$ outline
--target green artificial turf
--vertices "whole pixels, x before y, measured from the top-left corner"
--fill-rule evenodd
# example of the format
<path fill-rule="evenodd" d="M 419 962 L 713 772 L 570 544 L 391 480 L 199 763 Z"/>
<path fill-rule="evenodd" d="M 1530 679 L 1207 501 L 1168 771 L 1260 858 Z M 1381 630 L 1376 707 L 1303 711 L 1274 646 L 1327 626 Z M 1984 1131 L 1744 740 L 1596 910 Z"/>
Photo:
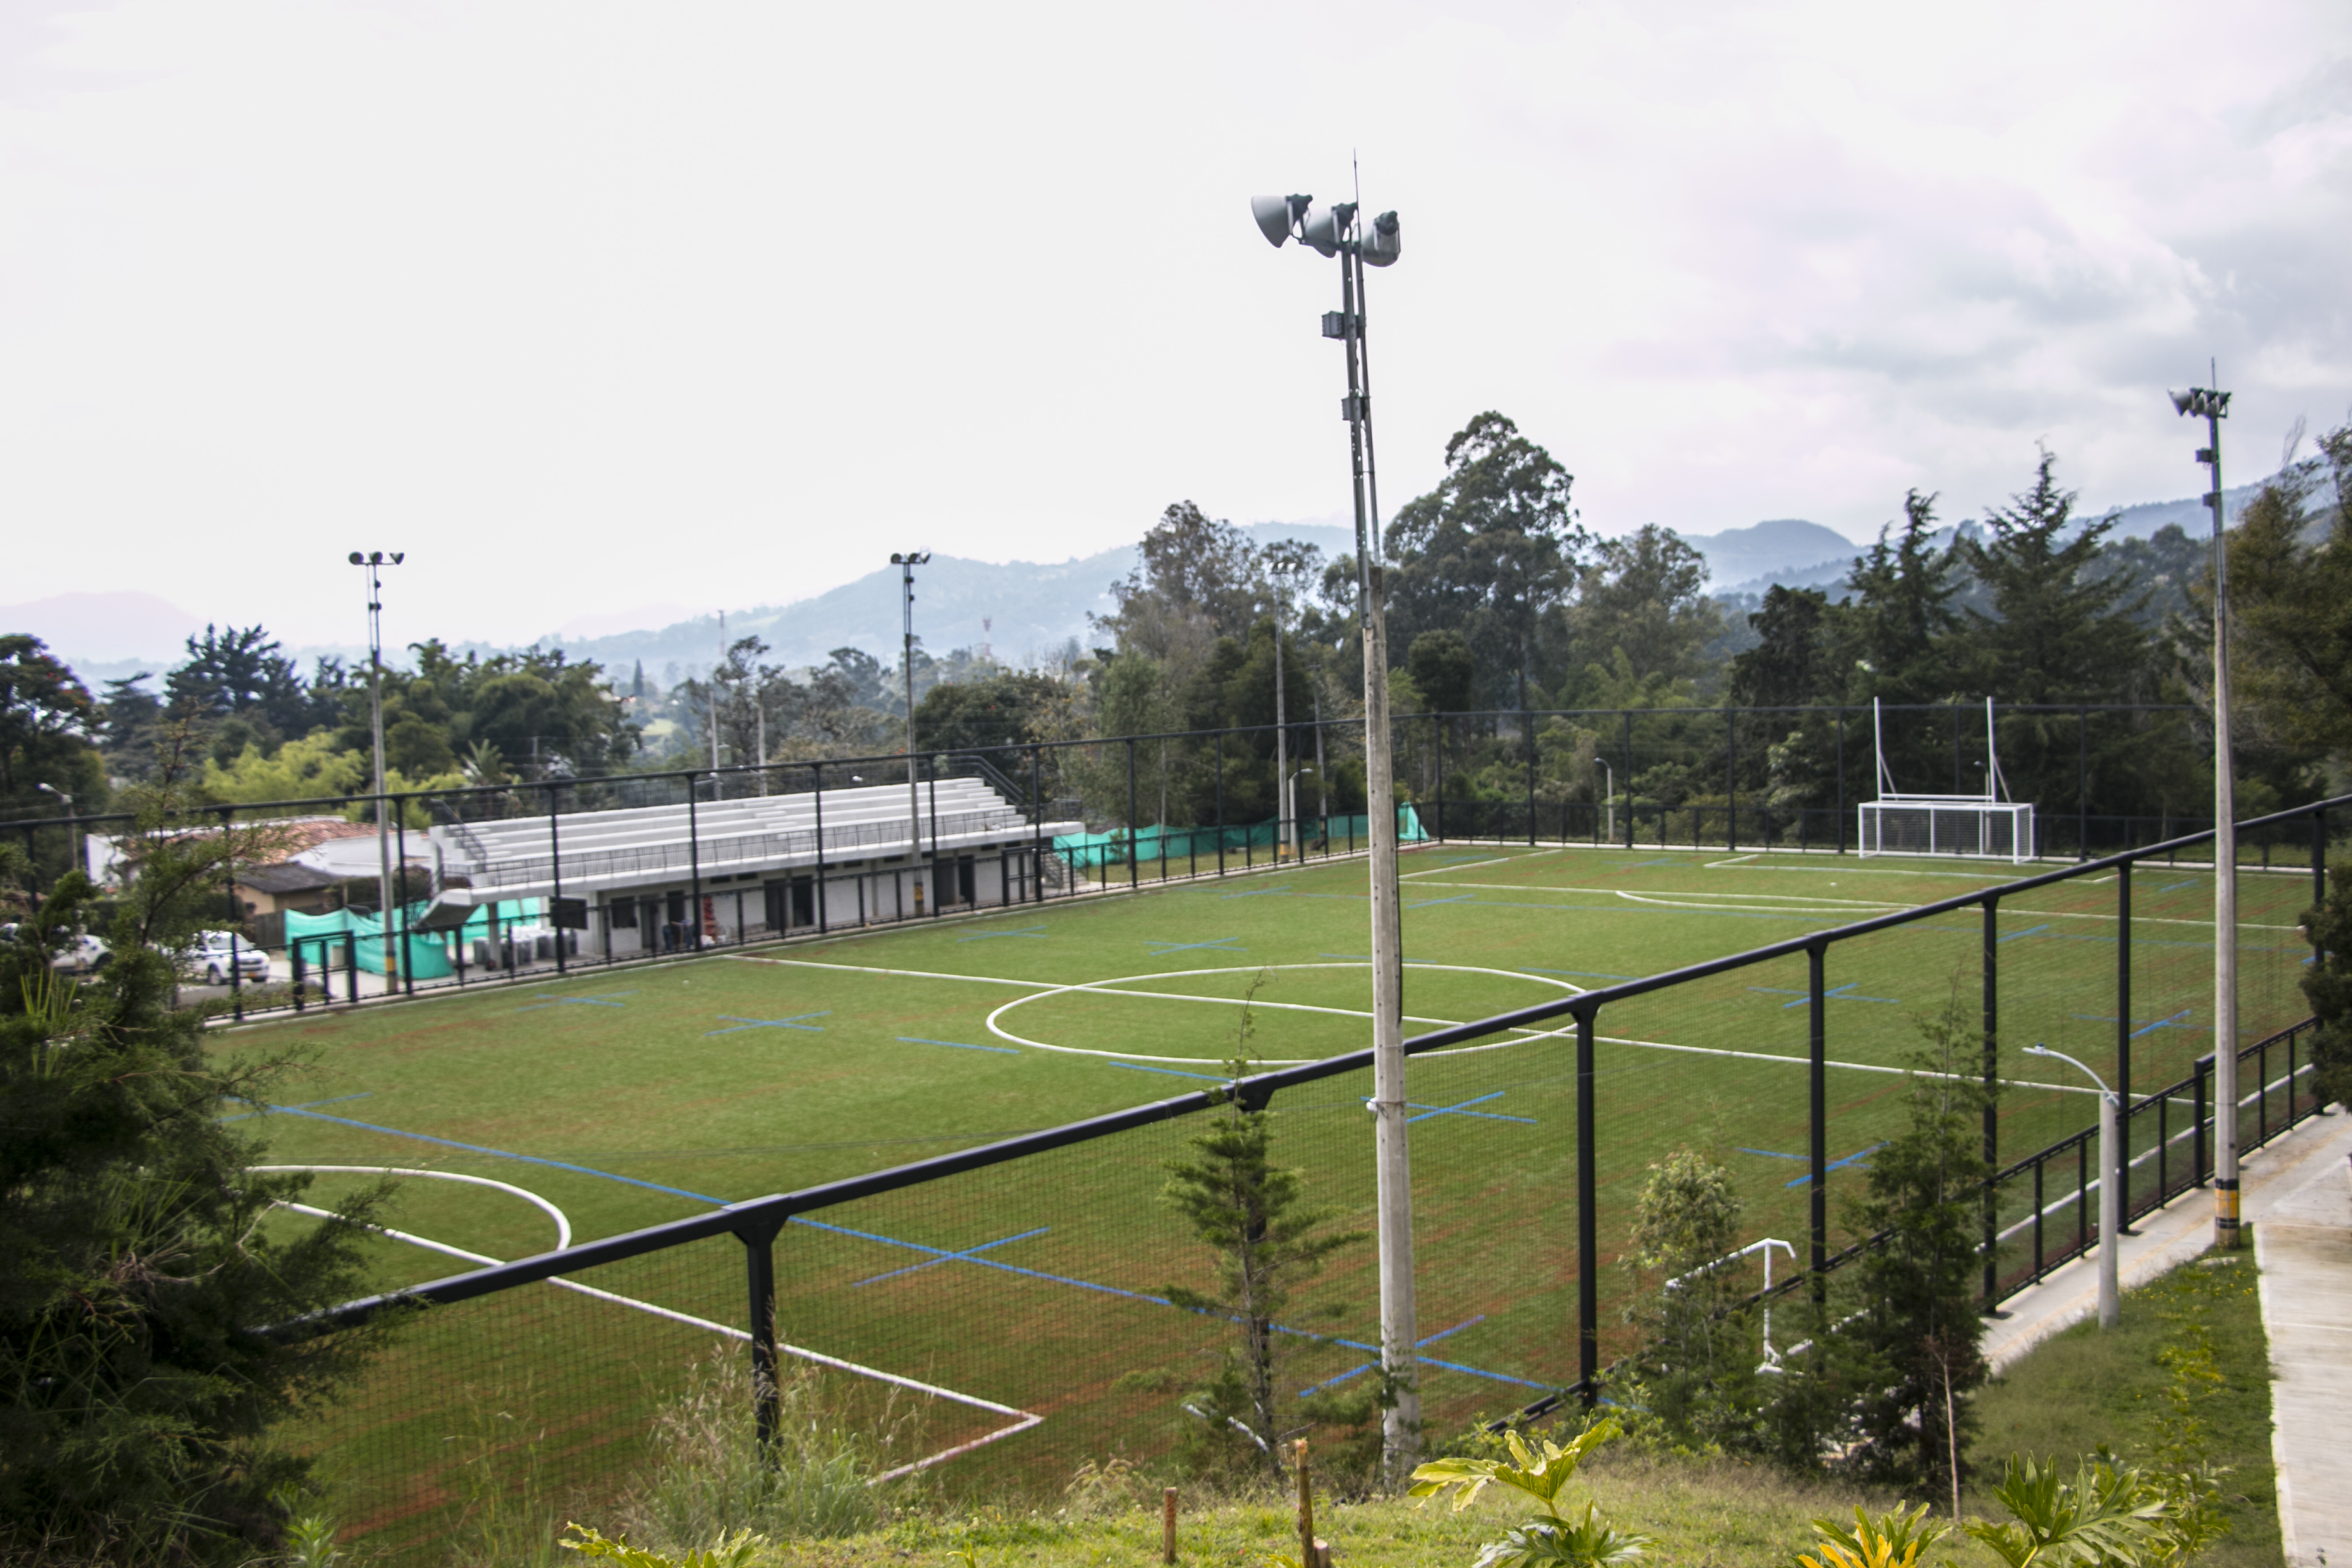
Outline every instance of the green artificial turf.
<path fill-rule="evenodd" d="M 1252 1000 L 1253 1054 L 1269 1062 L 1317 1060 L 1368 1044 L 1368 909 L 1361 862 L 1335 862 L 508 986 L 224 1032 L 217 1048 L 309 1047 L 320 1064 L 263 1129 L 276 1162 L 458 1172 L 527 1189 L 586 1240 L 1208 1087 Z M 1158 1451 L 1182 1415 L 1129 1374 L 1196 1370 L 1219 1342 L 1216 1326 L 1154 1299 L 1166 1284 L 1206 1285 L 1210 1260 L 1157 1199 L 1189 1128 L 1180 1121 L 803 1215 L 776 1242 L 780 1325 L 789 1343 L 1045 1417 L 950 1467 L 958 1477 L 1052 1479 L 1091 1454 Z M 1444 846 L 1408 856 L 1402 901 L 1409 1033 L 1478 1018 L 2010 880 L 2014 868 L 1774 855 Z M 1440 1425 L 1519 1405 L 1576 1376 L 1575 1056 L 1564 1020 L 1412 1062 L 1416 1251 L 1428 1415 Z M 426 1521 L 508 1459 L 559 1479 L 612 1474 L 688 1360 L 740 1345 L 631 1309 L 538 1286 L 434 1311 L 388 1355 L 364 1394 L 305 1434 L 351 1471 L 363 1521 Z M 1614 1256 L 1645 1166 L 1683 1142 L 1708 1145 L 1734 1170 L 1749 1233 L 1800 1242 L 1807 1226 L 1808 964 L 1799 954 L 1609 1006 L 1599 1016 L 1595 1121 L 1605 1359 L 1622 1348 Z M 1896 1128 L 1919 1019 L 1951 1004 L 1978 1018 L 1986 930 L 1972 909 L 1831 948 L 1825 963 L 1831 1194 L 1857 1190 L 1870 1147 Z M 2114 885 L 2085 879 L 2007 899 L 1993 928 L 2004 1041 L 2044 1040 L 2111 1073 L 2116 1062 Z M 2133 1081 L 2168 1082 L 2205 1047 L 2196 1021 L 2210 984 L 2210 879 L 2145 869 L 2135 894 Z M 1355 1225 L 1371 1217 L 1368 1072 L 1286 1090 L 1276 1101 L 1278 1153 Z M 404 1178 L 392 1222 L 405 1232 L 492 1258 L 553 1247 L 555 1221 L 522 1196 L 471 1184 Z M 725 1237 L 585 1274 L 579 1283 L 741 1330 L 748 1310 L 740 1246 Z M 1340 1254 L 1301 1303 L 1293 1369 L 1301 1384 L 1361 1375 L 1378 1309 L 1370 1248 Z M 2297 878 L 2245 877 L 2247 1037 L 2292 1018 Z M 2093 1105 L 2063 1068 L 2008 1054 L 2000 1140 L 2014 1157 L 2086 1125 Z M 493 1405 L 542 1436 L 464 1468 L 456 1434 Z M 387 1288 L 460 1271 L 464 1262 L 389 1239 L 373 1245 Z M 941 1447 L 998 1431 L 1009 1418 L 942 1399 L 925 1419 Z M 889 1386 L 845 1371 L 845 1400 Z M 327 1196 L 366 1175 L 320 1174 Z"/>

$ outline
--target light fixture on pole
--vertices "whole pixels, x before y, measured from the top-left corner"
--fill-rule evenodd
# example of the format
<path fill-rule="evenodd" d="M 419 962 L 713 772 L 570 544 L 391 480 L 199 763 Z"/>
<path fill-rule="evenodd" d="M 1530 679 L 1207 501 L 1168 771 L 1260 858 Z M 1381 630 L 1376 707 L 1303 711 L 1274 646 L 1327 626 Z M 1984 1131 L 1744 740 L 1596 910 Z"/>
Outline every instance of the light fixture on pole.
<path fill-rule="evenodd" d="M 912 624 L 912 607 L 915 601 L 913 574 L 916 567 L 928 564 L 932 555 L 928 552 L 894 552 L 889 559 L 902 569 L 902 670 L 906 711 L 907 778 L 909 801 L 909 865 L 911 868 L 921 847 L 920 831 L 921 810 L 917 776 L 914 688 L 912 656 L 916 640 Z M 922 886 L 919 879 L 916 888 L 919 901 L 922 896 Z"/>
<path fill-rule="evenodd" d="M 2209 388 L 2168 394 L 2179 415 L 2206 419 L 2210 443 L 2195 452 L 2195 460 L 2208 467 L 2211 487 L 2203 498 L 2212 519 L 2214 795 L 2215 838 L 2214 1051 L 2215 1094 L 2214 1243 L 2224 1251 L 2240 1246 L 2240 1182 L 2237 1129 L 2237 903 L 2231 671 L 2228 658 L 2229 621 L 2227 552 L 2219 422 L 2227 416 L 2231 394 Z"/>
<path fill-rule="evenodd" d="M 2024 1054 L 2065 1061 L 2078 1069 L 2098 1088 L 2100 1105 L 2099 1121 L 2098 1318 L 2102 1329 L 2113 1329 L 2119 1321 L 2119 1258 L 2122 1225 L 2121 1210 L 2120 1099 L 2095 1071 L 2077 1059 L 2037 1043 L 2024 1048 Z"/>
<path fill-rule="evenodd" d="M 353 552 L 348 557 L 350 563 L 362 568 L 367 574 L 374 810 L 377 830 L 380 871 L 378 921 L 387 991 L 396 976 L 397 960 L 394 945 L 388 939 L 394 889 L 386 790 L 384 732 L 382 699 L 381 570 L 387 565 L 399 565 L 404 559 L 404 552 Z"/>
<path fill-rule="evenodd" d="M 87 858 L 77 818 L 74 795 L 45 782 L 37 782 L 36 790 L 60 799 L 68 825 L 68 837 L 74 868 L 88 873 Z"/>
<path fill-rule="evenodd" d="M 1379 532 L 1368 355 L 1365 347 L 1365 268 L 1391 266 L 1401 255 L 1401 229 L 1394 211 L 1361 224 L 1355 202 L 1318 207 L 1309 195 L 1252 197 L 1251 212 L 1263 236 L 1277 248 L 1292 239 L 1340 264 L 1341 309 L 1322 317 L 1323 335 L 1339 341 L 1346 351 L 1348 391 L 1340 411 L 1349 426 L 1364 668 L 1365 732 L 1372 943 L 1374 1092 L 1369 1108 L 1375 1116 L 1381 1362 L 1397 1398 L 1383 1415 L 1383 1461 L 1388 1479 L 1395 1485 L 1412 1468 L 1420 1409 L 1413 1376 L 1417 1339 L 1402 994 L 1397 821 L 1391 763 L 1382 574 L 1375 563 Z"/>

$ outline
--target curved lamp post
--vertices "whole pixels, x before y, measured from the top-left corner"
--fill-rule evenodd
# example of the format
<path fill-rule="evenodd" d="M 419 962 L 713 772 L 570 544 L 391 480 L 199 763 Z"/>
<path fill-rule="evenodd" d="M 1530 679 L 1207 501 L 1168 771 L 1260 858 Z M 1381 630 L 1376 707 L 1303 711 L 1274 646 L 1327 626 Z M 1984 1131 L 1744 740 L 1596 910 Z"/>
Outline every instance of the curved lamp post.
<path fill-rule="evenodd" d="M 2066 1061 L 2098 1086 L 2100 1100 L 2099 1135 L 2100 1140 L 2098 1316 L 2102 1330 L 2115 1328 L 2119 1321 L 2120 1180 L 2119 1123 L 2121 1104 L 2117 1096 L 2095 1072 L 2084 1063 L 2039 1043 L 2024 1047 L 2024 1054 Z"/>
<path fill-rule="evenodd" d="M 1397 819 L 1391 764 L 1382 574 L 1374 560 L 1379 547 L 1376 477 L 1372 456 L 1369 363 L 1365 349 L 1364 268 L 1391 265 L 1401 255 L 1401 228 L 1394 211 L 1361 223 L 1358 203 L 1318 205 L 1310 195 L 1253 196 L 1252 216 L 1265 238 L 1276 248 L 1294 239 L 1340 266 L 1341 309 L 1322 317 L 1322 335 L 1342 342 L 1347 359 L 1347 395 L 1340 410 L 1349 426 L 1364 667 L 1365 731 L 1373 971 L 1374 1091 L 1369 1108 L 1375 1116 L 1381 1363 L 1397 1394 L 1383 1420 L 1383 1467 L 1392 1485 L 1413 1468 L 1420 1405 L 1412 1380 L 1417 1339 L 1402 1021 Z"/>

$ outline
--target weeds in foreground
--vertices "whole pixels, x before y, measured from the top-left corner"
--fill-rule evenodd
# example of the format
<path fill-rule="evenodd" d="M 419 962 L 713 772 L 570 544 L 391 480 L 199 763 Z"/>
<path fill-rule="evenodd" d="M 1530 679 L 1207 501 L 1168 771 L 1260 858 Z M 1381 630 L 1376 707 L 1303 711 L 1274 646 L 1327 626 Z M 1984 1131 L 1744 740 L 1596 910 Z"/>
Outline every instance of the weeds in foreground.
<path fill-rule="evenodd" d="M 656 1460 L 648 1479 L 621 1510 L 629 1535 L 674 1550 L 753 1534 L 769 1538 L 839 1537 L 873 1527 L 885 1510 L 875 1486 L 883 1440 L 860 1440 L 825 1403 L 822 1374 L 812 1369 L 787 1370 L 779 1377 L 776 1436 L 764 1449 L 755 1435 L 751 1380 L 737 1357 L 722 1357 L 692 1369 L 687 1391 L 659 1414 L 653 1436 Z M 886 1411 L 884 1429 L 910 1425 Z"/>

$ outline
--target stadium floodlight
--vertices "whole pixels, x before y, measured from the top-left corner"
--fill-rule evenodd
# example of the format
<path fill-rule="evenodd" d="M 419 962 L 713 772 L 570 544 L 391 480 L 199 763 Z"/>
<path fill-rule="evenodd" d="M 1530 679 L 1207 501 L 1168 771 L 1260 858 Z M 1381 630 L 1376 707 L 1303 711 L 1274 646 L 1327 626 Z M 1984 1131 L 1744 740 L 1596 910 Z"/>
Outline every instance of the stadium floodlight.
<path fill-rule="evenodd" d="M 367 572 L 373 787 L 380 868 L 378 921 L 386 991 L 390 990 L 397 975 L 399 961 L 395 945 L 388 940 L 394 891 L 386 787 L 384 732 L 382 697 L 381 568 L 402 563 L 405 552 L 352 552 L 348 556 L 350 563 Z"/>
<path fill-rule="evenodd" d="M 920 852 L 921 815 L 915 741 L 915 710 L 912 658 L 915 641 L 912 621 L 912 607 L 915 601 L 913 573 L 916 567 L 927 565 L 932 557 L 929 552 L 903 552 L 891 554 L 890 563 L 900 567 L 902 579 L 902 672 L 906 710 L 907 779 L 910 811 L 909 867 Z M 919 879 L 916 886 L 919 913 L 923 887 Z"/>
<path fill-rule="evenodd" d="M 1349 426 L 1365 682 L 1365 754 L 1370 826 L 1374 1087 L 1369 1108 L 1375 1115 L 1381 1362 L 1399 1394 L 1383 1416 L 1383 1464 L 1390 1483 L 1398 1484 L 1412 1468 L 1420 1415 L 1412 1376 L 1417 1342 L 1403 1034 L 1396 804 L 1390 752 L 1387 651 L 1381 570 L 1375 563 L 1379 542 L 1376 467 L 1373 457 L 1369 363 L 1365 346 L 1365 266 L 1390 266 L 1401 255 L 1401 230 L 1396 213 L 1383 213 L 1365 228 L 1358 202 L 1318 205 L 1308 195 L 1252 197 L 1252 216 L 1262 235 L 1277 248 L 1292 239 L 1340 264 L 1341 309 L 1322 318 L 1322 335 L 1340 341 L 1347 353 L 1347 395 L 1340 411 Z M 1580 1352 L 1590 1361 L 1595 1342 L 1588 1321 Z M 1581 1307 L 1593 1305 L 1589 1279 Z"/>
<path fill-rule="evenodd" d="M 2216 1104 L 2227 1108 L 2237 1104 L 2237 947 L 2228 935 L 2236 930 L 2237 905 L 2231 683 L 2229 658 L 2229 591 L 2220 421 L 2227 416 L 2231 394 L 2208 386 L 2169 395 L 2178 414 L 2207 421 L 2209 442 L 2193 458 L 2209 470 L 2210 488 L 2202 498 L 2211 516 L 2213 601 L 2214 862 L 2215 884 L 2214 1056 Z M 2214 1225 L 2216 1247 L 2231 1250 L 2241 1245 L 2238 1142 L 2235 1116 L 2223 1113 L 2215 1117 Z"/>
<path fill-rule="evenodd" d="M 2103 1330 L 2115 1328 L 2119 1321 L 2119 1259 L 2121 1229 L 2120 1099 L 2087 1064 L 2039 1042 L 2025 1047 L 2023 1054 L 2064 1061 L 2074 1067 L 2097 1086 L 2100 1102 L 2099 1125 L 2099 1206 L 2098 1319 Z M 2085 1201 L 2078 1193 L 2077 1203 Z"/>

